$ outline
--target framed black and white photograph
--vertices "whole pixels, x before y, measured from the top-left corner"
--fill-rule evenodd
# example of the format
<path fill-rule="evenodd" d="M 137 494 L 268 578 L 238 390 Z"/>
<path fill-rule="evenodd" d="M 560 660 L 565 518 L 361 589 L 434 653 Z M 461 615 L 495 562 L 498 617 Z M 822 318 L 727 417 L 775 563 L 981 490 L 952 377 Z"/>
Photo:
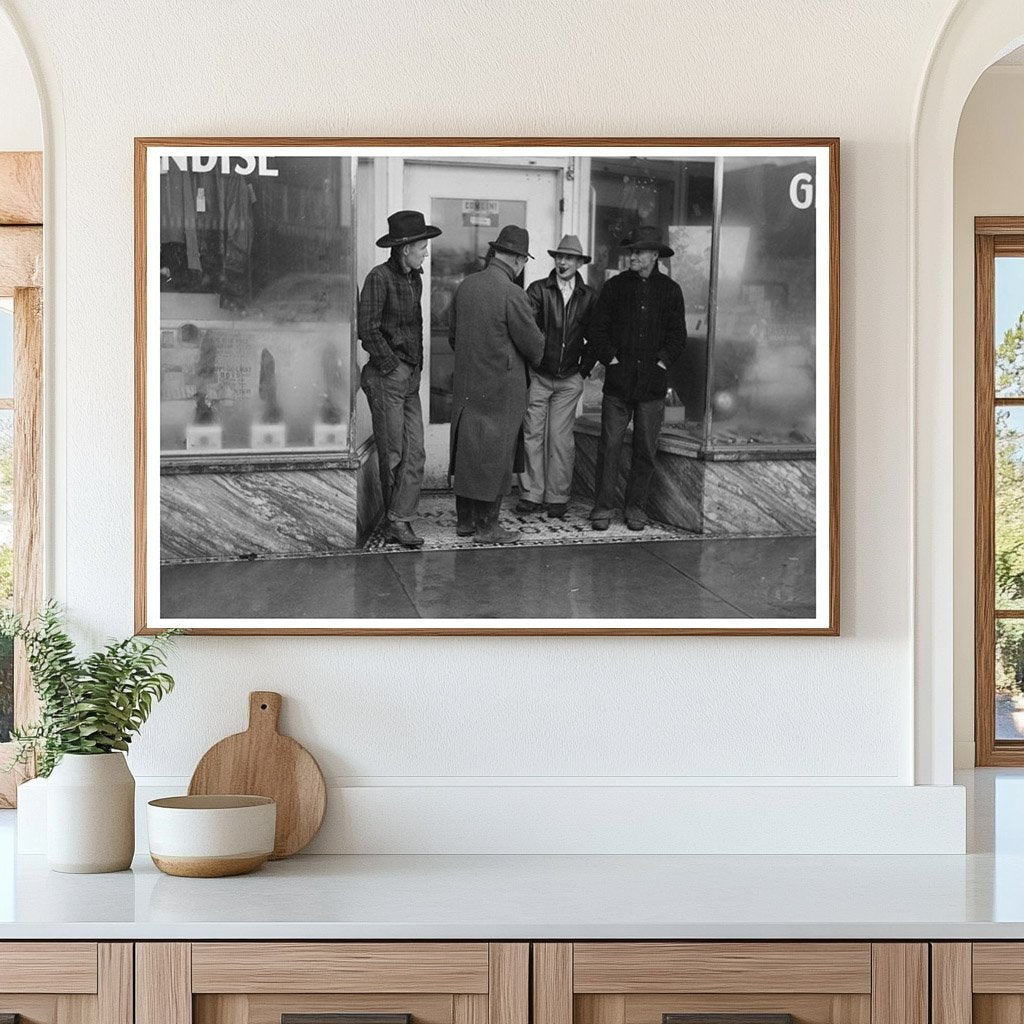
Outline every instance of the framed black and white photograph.
<path fill-rule="evenodd" d="M 201 633 L 489 634 L 838 634 L 838 503 L 839 143 L 834 139 L 144 139 L 136 139 L 136 627 L 142 633 L 177 626 Z"/>

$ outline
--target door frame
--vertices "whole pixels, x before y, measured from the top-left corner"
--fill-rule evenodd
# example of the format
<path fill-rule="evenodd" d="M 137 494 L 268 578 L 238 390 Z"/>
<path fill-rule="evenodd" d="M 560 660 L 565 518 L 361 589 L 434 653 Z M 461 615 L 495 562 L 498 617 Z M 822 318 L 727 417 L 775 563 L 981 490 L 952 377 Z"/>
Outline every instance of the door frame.
<path fill-rule="evenodd" d="M 408 172 L 411 168 L 434 171 L 452 170 L 485 172 L 527 170 L 533 172 L 550 173 L 555 220 L 554 246 L 565 231 L 568 217 L 576 213 L 575 203 L 566 199 L 568 180 L 566 164 L 568 158 L 525 159 L 513 161 L 508 158 L 482 158 L 468 161 L 464 160 L 420 158 L 402 160 L 402 207 L 418 208 L 419 199 L 413 194 L 413 178 Z M 424 426 L 427 454 L 424 487 L 429 487 L 427 478 L 431 472 L 431 438 L 437 438 L 439 429 L 447 432 L 448 424 L 435 424 L 430 422 L 431 344 L 431 266 L 429 258 L 425 265 L 423 296 L 422 300 L 424 324 L 424 364 L 420 387 L 421 406 L 424 412 Z M 460 195 L 450 195 L 444 190 L 439 190 L 443 193 L 430 198 L 459 199 Z M 430 209 L 423 209 L 424 217 L 430 222 Z M 540 263 L 534 242 L 530 247 Z M 517 196 L 502 197 L 518 202 Z"/>

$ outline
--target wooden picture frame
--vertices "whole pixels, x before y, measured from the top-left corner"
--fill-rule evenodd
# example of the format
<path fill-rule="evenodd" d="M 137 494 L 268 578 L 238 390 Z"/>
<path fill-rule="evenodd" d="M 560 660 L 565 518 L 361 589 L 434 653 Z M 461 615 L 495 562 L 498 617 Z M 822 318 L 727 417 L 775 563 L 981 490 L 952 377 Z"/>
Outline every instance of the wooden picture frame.
<path fill-rule="evenodd" d="M 137 138 L 135 142 L 136 340 L 136 630 L 148 634 L 172 625 L 210 634 L 470 635 L 839 635 L 839 139 L 533 138 Z M 500 229 L 521 220 L 530 231 L 532 256 L 525 284 L 545 279 L 559 238 L 574 235 L 591 258 L 580 280 L 597 288 L 629 268 L 628 247 L 643 227 L 680 254 L 657 268 L 680 286 L 686 302 L 687 349 L 665 371 L 668 390 L 652 481 L 643 505 L 648 532 L 592 535 L 588 515 L 601 446 L 603 361 L 584 383 L 573 427 L 575 472 L 566 520 L 515 512 L 514 496 L 501 507 L 501 523 L 528 532 L 516 543 L 495 548 L 455 536 L 454 502 L 441 492 L 452 399 L 447 331 L 458 282 L 480 266 Z M 423 551 L 386 544 L 378 453 L 360 381 L 367 356 L 359 342 L 357 299 L 369 269 L 384 261 L 389 214 L 415 208 L 444 232 L 432 240 L 423 289 L 422 399 L 427 470 L 416 523 L 434 531 Z"/>

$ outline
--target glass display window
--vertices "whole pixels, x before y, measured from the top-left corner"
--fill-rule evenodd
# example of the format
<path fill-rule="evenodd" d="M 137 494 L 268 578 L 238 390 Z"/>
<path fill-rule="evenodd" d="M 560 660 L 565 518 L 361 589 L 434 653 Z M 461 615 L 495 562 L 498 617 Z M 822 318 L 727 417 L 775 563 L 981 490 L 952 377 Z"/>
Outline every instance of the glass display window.
<path fill-rule="evenodd" d="M 663 433 L 694 443 L 708 457 L 732 458 L 774 449 L 811 454 L 815 446 L 816 242 L 816 212 L 813 200 L 814 157 L 752 156 L 669 159 L 594 159 L 591 172 L 591 209 L 594 261 L 587 267 L 591 284 L 598 288 L 629 265 L 623 243 L 638 226 L 654 226 L 673 251 L 659 266 L 681 286 L 686 309 L 687 343 L 683 356 L 670 370 Z M 583 414 L 600 414 L 604 368 L 597 366 L 584 392 Z"/>
<path fill-rule="evenodd" d="M 792 183 L 813 179 L 814 161 L 803 158 L 724 157 L 715 297 L 715 313 L 707 443 L 712 450 L 740 446 L 813 446 L 815 439 L 816 225 L 814 206 L 793 199 Z"/>
<path fill-rule="evenodd" d="M 350 440 L 355 251 L 351 158 L 330 156 L 280 156 L 260 157 L 199 155 L 163 158 L 160 176 L 160 321 L 161 451 L 198 458 L 210 452 L 322 450 L 348 450 Z"/>

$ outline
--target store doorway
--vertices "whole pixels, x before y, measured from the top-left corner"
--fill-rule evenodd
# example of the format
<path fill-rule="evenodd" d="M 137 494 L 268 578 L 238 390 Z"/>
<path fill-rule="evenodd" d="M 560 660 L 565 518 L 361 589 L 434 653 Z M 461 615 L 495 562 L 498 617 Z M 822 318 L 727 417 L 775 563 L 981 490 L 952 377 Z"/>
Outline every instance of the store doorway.
<path fill-rule="evenodd" d="M 430 257 L 424 265 L 423 311 L 426 334 L 421 399 L 424 411 L 427 460 L 424 481 L 425 489 L 447 489 L 448 453 L 454 355 L 448 340 L 448 307 L 456 289 L 466 275 L 482 268 L 488 245 L 506 224 L 525 226 L 530 234 L 530 252 L 537 258 L 527 266 L 524 286 L 548 273 L 551 264 L 546 252 L 555 246 L 561 236 L 561 170 L 529 166 L 465 165 L 408 162 L 405 171 L 405 205 L 423 211 L 429 223 L 439 226 L 444 233 L 432 241 Z"/>

